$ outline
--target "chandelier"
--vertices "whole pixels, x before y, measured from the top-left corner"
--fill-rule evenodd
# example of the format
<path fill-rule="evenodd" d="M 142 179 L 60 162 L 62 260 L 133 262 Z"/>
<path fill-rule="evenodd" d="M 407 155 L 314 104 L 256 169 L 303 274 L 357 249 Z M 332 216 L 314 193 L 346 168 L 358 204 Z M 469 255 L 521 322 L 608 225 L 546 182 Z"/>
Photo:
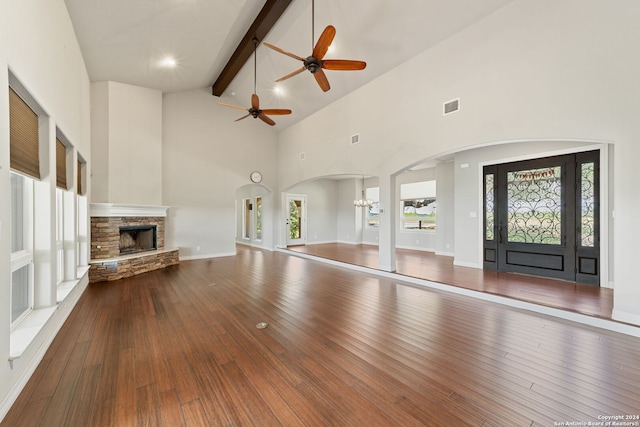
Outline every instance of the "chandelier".
<path fill-rule="evenodd" d="M 361 198 L 359 199 L 354 200 L 353 205 L 356 207 L 367 207 L 372 205 L 374 201 L 365 198 L 365 191 L 364 174 L 362 177 L 362 183 Z"/>

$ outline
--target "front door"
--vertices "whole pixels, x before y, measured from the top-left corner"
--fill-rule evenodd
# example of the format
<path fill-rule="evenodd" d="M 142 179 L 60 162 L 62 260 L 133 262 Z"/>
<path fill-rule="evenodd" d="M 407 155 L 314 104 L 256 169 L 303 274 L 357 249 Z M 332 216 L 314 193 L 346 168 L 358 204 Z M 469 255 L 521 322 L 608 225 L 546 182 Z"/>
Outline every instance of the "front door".
<path fill-rule="evenodd" d="M 587 152 L 484 167 L 484 190 L 485 199 L 484 264 L 485 268 L 543 276 L 599 285 L 599 181 L 599 151 Z"/>
<path fill-rule="evenodd" d="M 287 195 L 286 199 L 288 216 L 287 219 L 287 246 L 301 245 L 305 244 L 306 238 L 306 197 L 302 195 Z"/>

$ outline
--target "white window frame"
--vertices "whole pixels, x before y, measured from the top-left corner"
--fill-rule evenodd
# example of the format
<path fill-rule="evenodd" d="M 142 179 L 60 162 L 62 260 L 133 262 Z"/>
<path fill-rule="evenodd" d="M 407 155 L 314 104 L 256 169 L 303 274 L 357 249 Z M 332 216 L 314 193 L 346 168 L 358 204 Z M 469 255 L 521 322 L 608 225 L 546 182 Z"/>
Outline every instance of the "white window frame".
<path fill-rule="evenodd" d="M 259 214 L 263 207 L 263 200 L 264 200 L 262 196 L 258 196 L 255 198 L 254 207 L 255 207 L 254 212 L 255 217 L 254 221 L 255 225 L 254 229 L 255 237 L 255 241 L 261 242 L 263 238 L 264 231 L 263 230 L 263 220 L 262 215 Z M 259 227 L 262 231 L 260 234 L 258 231 Z M 260 201 L 260 203 L 257 202 Z"/>
<path fill-rule="evenodd" d="M 373 201 L 371 205 L 365 208 L 365 228 L 373 230 L 379 230 L 379 216 L 378 219 L 377 226 L 370 224 L 370 219 L 371 211 L 376 209 L 379 213 L 380 206 L 379 193 L 379 187 L 366 187 L 365 190 L 365 199 Z"/>
<path fill-rule="evenodd" d="M 427 181 L 420 181 L 402 184 L 400 186 L 400 192 L 399 213 L 400 219 L 399 223 L 400 231 L 408 233 L 434 233 L 437 228 L 437 210 L 436 213 L 436 220 L 434 228 L 406 228 L 405 223 L 405 201 L 429 200 L 433 199 L 436 204 L 437 202 L 437 184 L 435 180 L 429 180 Z M 420 184 L 424 184 L 422 190 Z"/>
<path fill-rule="evenodd" d="M 64 249 L 64 211 L 65 213 L 64 204 L 64 190 L 56 186 L 56 260 L 57 264 L 56 279 L 56 285 L 59 286 L 64 280 L 64 268 L 65 264 Z"/>
<path fill-rule="evenodd" d="M 13 311 L 13 284 L 10 285 L 10 308 L 9 312 L 10 322 L 10 329 L 12 330 L 25 318 L 30 314 L 34 306 L 34 277 L 33 254 L 33 222 L 34 202 L 33 179 L 24 175 L 11 171 L 11 174 L 15 174 L 23 179 L 22 220 L 23 231 L 22 235 L 23 241 L 22 249 L 11 253 L 11 274 L 23 268 L 28 267 L 28 282 L 27 287 L 28 299 L 27 308 L 15 319 L 11 319 Z M 13 214 L 14 209 L 12 205 L 11 210 Z M 11 202 L 14 203 L 13 196 Z"/>

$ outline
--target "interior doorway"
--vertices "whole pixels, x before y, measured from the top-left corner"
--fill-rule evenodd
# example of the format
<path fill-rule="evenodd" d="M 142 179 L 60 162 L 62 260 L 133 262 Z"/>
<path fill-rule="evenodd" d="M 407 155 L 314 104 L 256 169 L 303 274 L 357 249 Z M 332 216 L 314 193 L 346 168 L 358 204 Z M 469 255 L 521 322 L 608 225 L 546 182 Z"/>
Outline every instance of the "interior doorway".
<path fill-rule="evenodd" d="M 550 277 L 596 285 L 600 285 L 599 151 L 585 152 L 503 164 L 485 166 L 483 172 L 484 204 L 484 240 L 483 255 L 484 267 L 488 269 Z"/>

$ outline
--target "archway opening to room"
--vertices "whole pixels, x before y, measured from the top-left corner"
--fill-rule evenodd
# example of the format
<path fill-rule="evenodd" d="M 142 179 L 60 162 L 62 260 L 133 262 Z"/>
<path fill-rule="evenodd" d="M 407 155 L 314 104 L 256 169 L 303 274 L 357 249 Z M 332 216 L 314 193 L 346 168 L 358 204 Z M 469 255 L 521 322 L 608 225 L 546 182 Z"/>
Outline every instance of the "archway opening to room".
<path fill-rule="evenodd" d="M 272 190 L 261 184 L 249 184 L 238 188 L 236 191 L 235 208 L 235 229 L 236 243 L 251 246 L 269 248 L 273 246 L 274 231 L 273 226 L 274 210 Z"/>
<path fill-rule="evenodd" d="M 282 194 L 280 246 L 297 252 L 374 268 L 378 268 L 378 249 L 379 202 L 378 177 L 354 174 L 340 174 L 324 176 L 302 182 L 288 188 Z M 347 259 L 348 254 L 355 255 L 355 259 Z"/>

